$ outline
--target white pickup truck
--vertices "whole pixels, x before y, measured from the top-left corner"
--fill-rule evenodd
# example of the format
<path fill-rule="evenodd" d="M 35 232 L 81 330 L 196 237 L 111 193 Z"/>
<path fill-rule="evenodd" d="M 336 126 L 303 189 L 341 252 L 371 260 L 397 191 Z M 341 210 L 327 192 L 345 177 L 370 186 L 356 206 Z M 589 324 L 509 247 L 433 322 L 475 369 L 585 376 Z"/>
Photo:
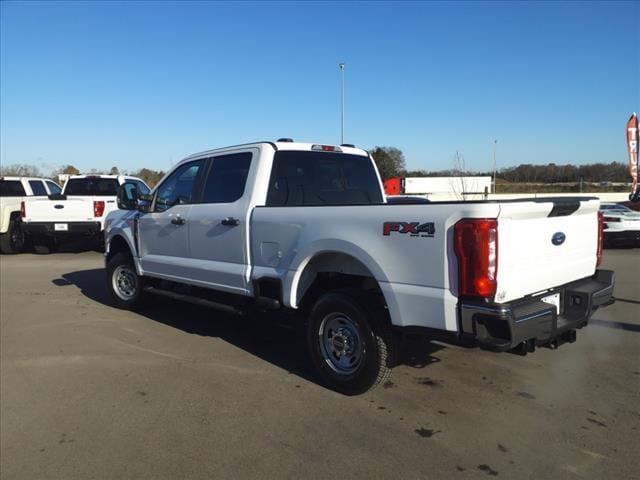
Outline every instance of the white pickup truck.
<path fill-rule="evenodd" d="M 575 341 L 577 329 L 584 327 L 595 309 L 612 301 L 614 273 L 598 269 L 602 252 L 602 226 L 596 198 L 579 198 L 387 204 L 375 163 L 366 151 L 345 145 L 335 146 L 278 141 L 250 144 L 208 151 L 186 158 L 164 177 L 151 195 L 137 200 L 134 189 L 120 189 L 118 199 L 120 209 L 108 215 L 105 230 L 107 286 L 117 306 L 137 309 L 149 295 L 160 295 L 241 314 L 253 307 L 301 312 L 306 324 L 308 345 L 314 365 L 330 387 L 347 394 L 359 394 L 385 379 L 393 365 L 396 333 L 414 333 L 475 343 L 496 351 L 516 350 L 524 354 L 540 346 Z"/>
<path fill-rule="evenodd" d="M 0 181 L 0 252 L 7 254 L 21 252 L 25 245 L 25 237 L 21 220 L 21 211 L 26 197 L 45 198 L 49 195 L 61 193 L 61 187 L 50 179 L 31 177 L 1 176 Z"/>
<path fill-rule="evenodd" d="M 151 192 L 148 186 L 138 178 L 120 175 L 77 175 L 69 177 L 60 193 L 44 198 L 26 199 L 22 211 L 22 223 L 24 232 L 34 239 L 35 244 L 47 238 L 54 247 L 61 239 L 65 239 L 71 236 L 84 236 L 101 240 L 104 227 L 104 220 L 110 211 L 117 209 L 116 196 L 119 186 L 128 182 L 137 187 L 138 192 L 143 194 Z"/>

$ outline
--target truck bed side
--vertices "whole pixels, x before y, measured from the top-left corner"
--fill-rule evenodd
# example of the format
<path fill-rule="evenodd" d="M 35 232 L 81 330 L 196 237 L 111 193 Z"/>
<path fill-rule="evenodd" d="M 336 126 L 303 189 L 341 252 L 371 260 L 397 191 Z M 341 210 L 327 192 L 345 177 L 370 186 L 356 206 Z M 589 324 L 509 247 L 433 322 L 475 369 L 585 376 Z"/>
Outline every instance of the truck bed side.
<path fill-rule="evenodd" d="M 251 255 L 254 265 L 252 278 L 276 277 L 282 280 L 285 306 L 297 307 L 315 267 L 311 260 L 319 254 L 336 254 L 334 262 L 353 269 L 358 262 L 377 280 L 384 294 L 394 324 L 402 326 L 414 325 L 453 331 L 457 329 L 455 316 L 457 299 L 449 285 L 452 226 L 460 219 L 466 217 L 498 217 L 499 205 L 494 203 L 470 204 L 331 206 L 313 207 L 259 207 L 254 210 L 251 222 Z M 424 233 L 413 234 L 411 224 L 431 224 L 433 228 L 424 227 Z M 391 224 L 386 235 L 384 229 L 385 223 Z"/>

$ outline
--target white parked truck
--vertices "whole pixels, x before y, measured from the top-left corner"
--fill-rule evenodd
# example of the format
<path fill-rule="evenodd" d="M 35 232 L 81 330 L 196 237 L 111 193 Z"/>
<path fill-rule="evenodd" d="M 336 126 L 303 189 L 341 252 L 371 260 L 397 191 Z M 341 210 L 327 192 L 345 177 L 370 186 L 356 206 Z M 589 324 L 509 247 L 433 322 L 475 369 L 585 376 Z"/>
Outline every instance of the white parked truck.
<path fill-rule="evenodd" d="M 116 197 L 119 186 L 128 182 L 136 186 L 138 192 L 143 194 L 151 192 L 148 186 L 138 178 L 121 175 L 75 175 L 69 177 L 65 183 L 62 191 L 47 198 L 25 199 L 22 214 L 23 231 L 37 243 L 45 239 L 55 246 L 61 239 L 65 239 L 71 236 L 83 236 L 103 240 L 104 221 L 109 212 L 117 208 Z"/>
<path fill-rule="evenodd" d="M 159 295 L 241 314 L 251 308 L 296 310 L 306 325 L 308 346 L 314 365 L 330 387 L 347 394 L 360 394 L 385 379 L 394 363 L 396 333 L 422 333 L 430 337 L 469 341 L 493 350 L 533 351 L 535 347 L 575 341 L 577 329 L 585 326 L 595 309 L 611 301 L 615 274 L 598 268 L 601 257 L 601 227 L 597 198 L 552 198 L 510 201 L 463 201 L 419 203 L 386 203 L 379 174 L 368 152 L 352 147 L 278 141 L 256 143 L 208 151 L 185 158 L 163 178 L 151 194 L 138 199 L 132 187 L 119 190 L 120 209 L 108 215 L 105 228 L 107 286 L 117 306 L 139 308 L 149 295 Z"/>
<path fill-rule="evenodd" d="M 33 198 L 44 198 L 52 194 L 59 194 L 61 190 L 60 186 L 53 181 L 48 179 L 29 177 L 1 176 L 0 181 L 0 252 L 7 254 L 12 253 L 20 253 L 23 249 L 26 242 L 21 220 L 21 208 L 26 197 Z"/>

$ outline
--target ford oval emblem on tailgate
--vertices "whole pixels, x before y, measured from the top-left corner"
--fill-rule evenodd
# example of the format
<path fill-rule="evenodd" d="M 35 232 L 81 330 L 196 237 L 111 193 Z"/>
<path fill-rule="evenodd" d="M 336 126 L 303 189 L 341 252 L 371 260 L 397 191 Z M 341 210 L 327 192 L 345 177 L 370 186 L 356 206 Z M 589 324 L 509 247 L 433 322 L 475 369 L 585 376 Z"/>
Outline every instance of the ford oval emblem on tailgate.
<path fill-rule="evenodd" d="M 552 243 L 557 246 L 563 244 L 566 238 L 566 235 L 562 232 L 556 232 L 552 237 Z"/>
<path fill-rule="evenodd" d="M 64 205 L 60 204 L 58 204 L 54 206 L 54 208 L 59 209 L 60 209 L 64 208 Z"/>

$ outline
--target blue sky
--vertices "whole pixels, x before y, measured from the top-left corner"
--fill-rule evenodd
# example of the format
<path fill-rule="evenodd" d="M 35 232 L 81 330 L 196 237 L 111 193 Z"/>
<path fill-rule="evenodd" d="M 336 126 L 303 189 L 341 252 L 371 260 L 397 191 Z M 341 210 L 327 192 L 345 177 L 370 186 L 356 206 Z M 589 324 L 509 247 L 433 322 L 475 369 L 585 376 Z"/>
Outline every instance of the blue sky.
<path fill-rule="evenodd" d="M 304 141 L 339 143 L 339 61 L 346 62 L 345 141 L 367 148 L 377 145 L 396 146 L 404 151 L 409 169 L 451 169 L 456 149 L 464 155 L 468 169 L 491 169 L 492 138 L 497 137 L 498 167 L 524 163 L 555 163 L 627 162 L 623 130 L 630 112 L 640 110 L 640 2 L 572 3 L 350 3 L 66 2 L 2 2 L 0 32 L 0 135 L 2 164 L 32 163 L 46 171 L 60 164 L 72 164 L 82 169 L 118 167 L 131 170 L 143 167 L 166 169 L 185 155 L 210 148 L 285 136 Z"/>

